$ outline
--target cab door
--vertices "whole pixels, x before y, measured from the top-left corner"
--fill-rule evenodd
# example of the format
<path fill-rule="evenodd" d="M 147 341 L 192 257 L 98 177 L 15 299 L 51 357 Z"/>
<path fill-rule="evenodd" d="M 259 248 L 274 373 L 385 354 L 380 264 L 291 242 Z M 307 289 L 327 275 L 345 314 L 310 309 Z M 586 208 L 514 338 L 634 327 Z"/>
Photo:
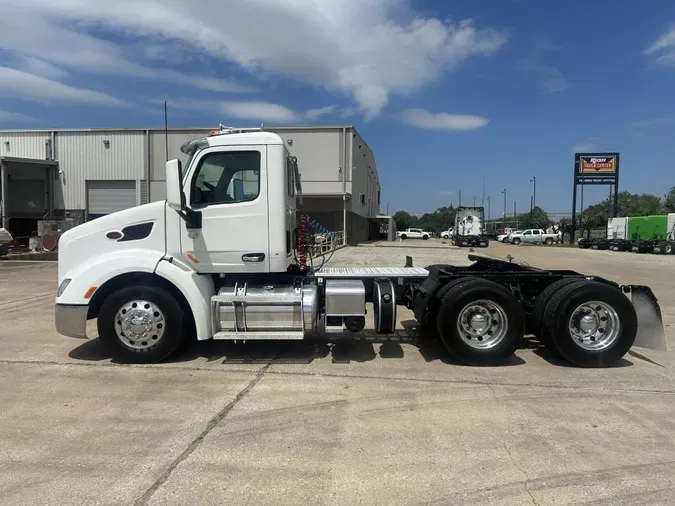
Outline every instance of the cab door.
<path fill-rule="evenodd" d="M 201 228 L 191 228 L 188 220 L 181 220 L 181 253 L 185 261 L 199 272 L 218 273 L 269 272 L 268 196 L 267 187 L 267 155 L 266 146 L 222 146 L 203 149 L 193 163 L 184 183 L 187 207 L 201 214 Z"/>
<path fill-rule="evenodd" d="M 522 242 L 528 242 L 528 243 L 532 242 L 532 231 L 530 230 L 525 230 L 523 233 L 522 238 Z"/>

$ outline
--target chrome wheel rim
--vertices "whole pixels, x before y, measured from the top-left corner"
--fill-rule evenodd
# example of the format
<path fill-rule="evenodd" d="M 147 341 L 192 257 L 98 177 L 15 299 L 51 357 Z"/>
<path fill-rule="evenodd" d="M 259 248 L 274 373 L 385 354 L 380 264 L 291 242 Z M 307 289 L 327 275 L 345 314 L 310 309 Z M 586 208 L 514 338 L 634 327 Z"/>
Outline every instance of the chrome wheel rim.
<path fill-rule="evenodd" d="M 151 302 L 144 300 L 133 300 L 121 307 L 116 314 L 114 327 L 118 338 L 127 346 L 131 348 L 140 350 L 150 348 L 159 342 L 163 337 L 165 330 L 165 321 L 163 313 L 158 306 Z"/>
<path fill-rule="evenodd" d="M 589 301 L 577 307 L 571 316 L 568 324 L 569 332 L 575 344 L 583 349 L 590 351 L 597 351 L 605 349 L 609 347 L 616 341 L 619 336 L 621 327 L 618 313 L 610 306 L 604 302 L 596 301 Z"/>
<path fill-rule="evenodd" d="M 493 301 L 485 300 L 478 300 L 468 304 L 460 311 L 457 323 L 457 330 L 462 340 L 471 347 L 477 349 L 489 349 L 498 345 L 505 338 L 508 328 L 508 319 L 505 312 L 501 306 Z"/>

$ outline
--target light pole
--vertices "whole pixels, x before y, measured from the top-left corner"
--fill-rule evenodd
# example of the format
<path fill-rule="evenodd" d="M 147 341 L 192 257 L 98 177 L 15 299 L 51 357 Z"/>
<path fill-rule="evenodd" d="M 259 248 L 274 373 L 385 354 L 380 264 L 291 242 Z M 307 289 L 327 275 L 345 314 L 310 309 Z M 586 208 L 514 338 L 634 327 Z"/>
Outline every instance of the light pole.
<path fill-rule="evenodd" d="M 503 218 L 505 219 L 506 218 L 507 206 L 507 190 L 505 189 L 504 188 L 501 192 L 504 196 Z"/>
<path fill-rule="evenodd" d="M 462 202 L 462 191 L 460 188 L 459 193 L 459 204 L 458 204 L 461 208 Z"/>
<path fill-rule="evenodd" d="M 536 177 L 533 176 L 531 180 L 530 178 L 530 182 L 533 183 L 533 191 L 532 204 L 532 208 L 533 210 L 535 206 L 536 208 Z"/>
<path fill-rule="evenodd" d="M 487 210 L 488 222 L 491 218 L 490 207 L 490 197 L 488 194 L 487 199 Z"/>
<path fill-rule="evenodd" d="M 473 205 L 475 208 L 476 204 L 476 196 L 474 196 L 473 199 Z"/>

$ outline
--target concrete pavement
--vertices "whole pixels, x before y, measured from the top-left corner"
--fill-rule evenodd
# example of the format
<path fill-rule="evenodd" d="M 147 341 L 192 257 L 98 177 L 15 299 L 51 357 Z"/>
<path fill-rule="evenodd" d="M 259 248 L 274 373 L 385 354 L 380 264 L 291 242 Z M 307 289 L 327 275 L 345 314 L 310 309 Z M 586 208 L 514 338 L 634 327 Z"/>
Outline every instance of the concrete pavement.
<path fill-rule="evenodd" d="M 53 331 L 54 264 L 0 264 L 0 462 L 0 502 L 7 504 L 310 504 L 670 504 L 675 496 L 675 354 L 636 350 L 615 368 L 591 370 L 568 367 L 529 339 L 507 367 L 471 368 L 453 364 L 438 346 L 418 343 L 409 312 L 401 312 L 402 329 L 396 338 L 385 342 L 369 339 L 331 344 L 314 342 L 262 345 L 204 342 L 172 362 L 153 366 L 130 366 L 113 363 L 97 339 L 75 340 L 59 336 Z M 657 286 L 668 326 L 674 323 L 675 294 L 660 280 L 665 268 L 653 269 L 647 264 L 640 282 Z M 576 263 L 610 269 L 604 256 L 593 263 L 563 250 L 548 250 L 547 260 L 564 268 Z M 375 248 L 339 251 L 332 263 L 356 262 Z M 442 251 L 436 262 L 447 262 L 448 252 Z M 509 248 L 489 248 L 500 257 Z M 521 248 L 519 256 L 539 254 Z"/>

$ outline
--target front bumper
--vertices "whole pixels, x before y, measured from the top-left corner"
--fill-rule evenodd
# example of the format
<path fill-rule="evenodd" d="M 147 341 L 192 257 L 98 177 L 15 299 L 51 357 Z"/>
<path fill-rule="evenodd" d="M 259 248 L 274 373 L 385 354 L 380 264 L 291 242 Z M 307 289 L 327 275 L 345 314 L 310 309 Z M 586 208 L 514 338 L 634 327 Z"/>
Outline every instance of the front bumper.
<path fill-rule="evenodd" d="M 87 338 L 86 329 L 88 309 L 88 305 L 70 305 L 56 304 L 55 311 L 55 321 L 57 332 L 65 336 L 79 338 Z"/>

